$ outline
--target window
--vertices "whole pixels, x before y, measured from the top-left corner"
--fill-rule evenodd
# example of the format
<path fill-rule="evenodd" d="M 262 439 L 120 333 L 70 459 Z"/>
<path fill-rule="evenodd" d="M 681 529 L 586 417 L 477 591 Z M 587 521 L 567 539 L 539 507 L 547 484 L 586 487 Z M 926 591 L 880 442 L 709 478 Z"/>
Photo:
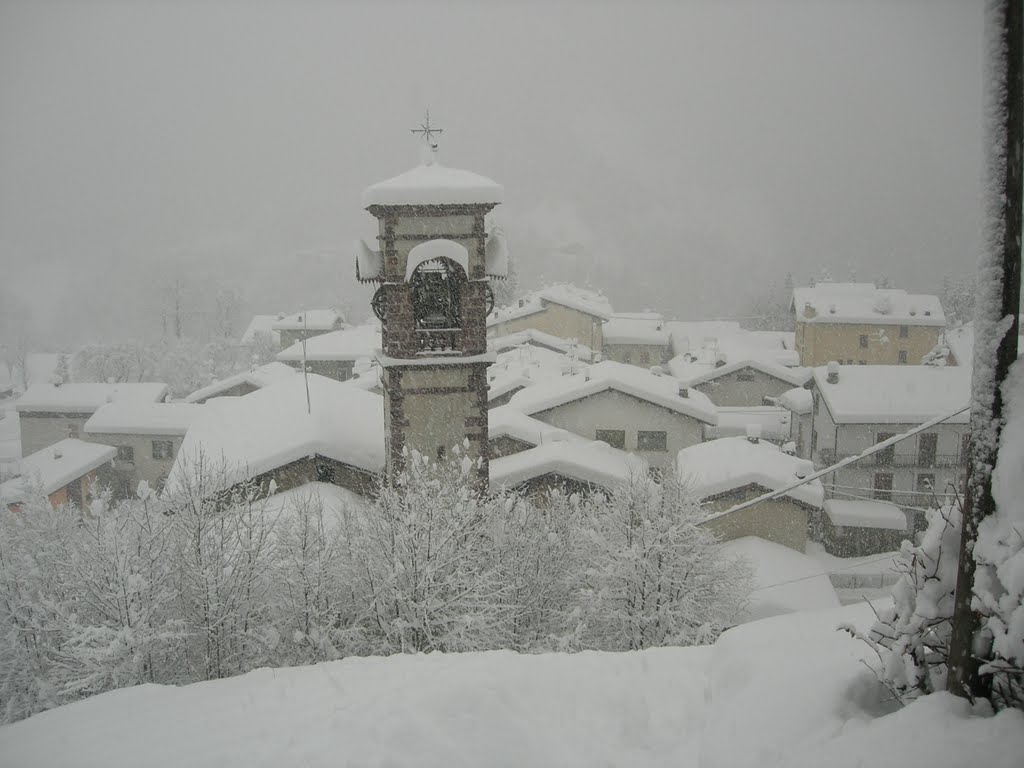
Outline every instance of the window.
<path fill-rule="evenodd" d="M 667 451 L 667 433 L 664 431 L 649 431 L 639 430 L 637 437 L 637 450 L 660 451 Z"/>
<path fill-rule="evenodd" d="M 845 362 L 846 365 L 851 365 L 855 362 L 851 359 L 847 359 Z"/>
<path fill-rule="evenodd" d="M 640 362 L 643 364 L 650 364 L 650 356 L 648 351 L 645 350 L 640 352 Z"/>
<path fill-rule="evenodd" d="M 622 362 L 626 364 L 631 364 L 631 354 L 627 352 L 622 354 Z"/>
<path fill-rule="evenodd" d="M 604 442 L 613 447 L 624 450 L 625 448 L 625 430 L 604 430 L 598 429 L 595 433 L 595 439 Z"/>
<path fill-rule="evenodd" d="M 120 461 L 130 463 L 134 461 L 134 447 L 121 445 L 117 447 L 116 459 Z"/>
<path fill-rule="evenodd" d="M 892 466 L 894 463 L 895 446 L 890 446 L 874 454 L 875 462 L 877 465 L 888 466 Z M 883 442 L 895 436 L 894 433 L 877 433 L 876 438 L 876 444 Z"/>
<path fill-rule="evenodd" d="M 908 354 L 906 350 L 899 350 L 898 355 L 898 364 L 907 364 L 908 360 Z"/>
<path fill-rule="evenodd" d="M 319 461 L 316 466 L 316 477 L 318 482 L 329 483 L 333 484 L 335 481 L 335 473 L 334 466 L 324 461 Z"/>
<path fill-rule="evenodd" d="M 921 473 L 917 475 L 916 482 L 916 487 L 917 491 L 928 494 L 930 494 L 934 488 L 935 484 L 935 475 L 931 473 Z"/>
<path fill-rule="evenodd" d="M 168 460 L 173 458 L 173 445 L 172 441 L 160 440 L 154 440 L 152 443 L 152 458 L 157 459 L 163 459 Z"/>
<path fill-rule="evenodd" d="M 859 346 L 862 348 L 868 348 L 868 335 L 859 335 Z"/>
<path fill-rule="evenodd" d="M 69 424 L 66 429 L 67 437 L 70 438 L 79 438 L 79 430 L 77 424 Z"/>
<path fill-rule="evenodd" d="M 906 325 L 900 325 L 899 328 L 899 338 L 905 339 L 909 337 L 909 327 Z"/>
<path fill-rule="evenodd" d="M 736 378 L 738 382 L 751 382 L 755 381 L 755 377 L 753 373 L 737 373 Z"/>
<path fill-rule="evenodd" d="M 922 433 L 919 437 L 919 465 L 925 467 L 935 466 L 937 455 L 937 443 L 938 435 L 935 433 Z"/>
<path fill-rule="evenodd" d="M 859 365 L 866 365 L 868 361 L 864 360 L 858 360 L 857 363 Z"/>
<path fill-rule="evenodd" d="M 415 327 L 420 330 L 441 329 L 456 329 L 461 327 L 461 298 L 466 278 L 461 266 L 446 258 L 439 258 L 420 265 L 414 271 L 411 279 L 413 308 Z"/>
<path fill-rule="evenodd" d="M 876 473 L 874 476 L 874 499 L 884 501 L 892 501 L 893 474 L 889 473 Z"/>

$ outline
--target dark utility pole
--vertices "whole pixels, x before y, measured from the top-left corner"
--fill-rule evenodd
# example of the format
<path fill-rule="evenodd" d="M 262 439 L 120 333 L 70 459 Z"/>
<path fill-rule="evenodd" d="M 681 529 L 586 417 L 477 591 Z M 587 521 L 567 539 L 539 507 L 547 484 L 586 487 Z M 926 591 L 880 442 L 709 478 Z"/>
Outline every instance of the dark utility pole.
<path fill-rule="evenodd" d="M 976 563 L 972 554 L 980 522 L 995 512 L 991 480 L 1004 418 L 1001 386 L 1017 357 L 1018 343 L 1021 267 L 1022 202 L 1022 155 L 1024 151 L 1024 80 L 1022 76 L 1022 40 L 1024 5 L 1020 0 L 1000 0 L 989 5 L 991 86 L 988 183 L 986 252 L 979 275 L 977 316 L 976 333 L 1004 331 L 991 357 L 993 339 L 976 339 L 975 348 L 971 451 L 963 513 L 963 529 L 949 653 L 948 691 L 965 698 L 989 697 L 991 678 L 980 676 L 974 641 L 981 619 L 971 608 Z"/>

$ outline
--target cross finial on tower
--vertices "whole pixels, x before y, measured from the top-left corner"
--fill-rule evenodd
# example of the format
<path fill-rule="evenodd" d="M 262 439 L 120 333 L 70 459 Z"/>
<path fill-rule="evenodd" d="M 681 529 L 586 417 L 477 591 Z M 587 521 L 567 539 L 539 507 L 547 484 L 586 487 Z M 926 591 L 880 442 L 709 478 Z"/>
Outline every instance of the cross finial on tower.
<path fill-rule="evenodd" d="M 443 129 L 438 128 L 431 126 L 430 121 L 429 109 L 427 109 L 424 120 L 417 129 L 411 129 L 412 133 L 420 135 L 423 140 L 432 150 L 436 150 L 437 146 L 434 140 L 435 135 L 438 136 L 443 133 Z"/>

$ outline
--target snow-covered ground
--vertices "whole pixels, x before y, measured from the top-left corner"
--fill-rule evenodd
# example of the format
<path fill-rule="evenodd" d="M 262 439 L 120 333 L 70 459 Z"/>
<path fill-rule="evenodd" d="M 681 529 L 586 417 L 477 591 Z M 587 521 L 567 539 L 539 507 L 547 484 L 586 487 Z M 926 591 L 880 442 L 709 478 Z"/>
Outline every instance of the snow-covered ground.
<path fill-rule="evenodd" d="M 262 669 L 240 677 L 182 687 L 144 686 L 107 693 L 0 729 L 0 763 L 8 768 L 212 766 L 700 766 L 704 768 L 788 766 L 936 768 L 971 765 L 999 768 L 1019 767 L 1024 748 L 1024 714 L 1014 710 L 983 718 L 966 703 L 943 693 L 927 697 L 897 712 L 862 661 L 871 659 L 868 647 L 835 629 L 843 621 L 865 626 L 874 618 L 868 605 L 798 613 L 757 621 L 728 631 L 713 647 L 656 649 L 641 652 L 522 655 L 506 652 L 357 658 L 292 669 Z"/>

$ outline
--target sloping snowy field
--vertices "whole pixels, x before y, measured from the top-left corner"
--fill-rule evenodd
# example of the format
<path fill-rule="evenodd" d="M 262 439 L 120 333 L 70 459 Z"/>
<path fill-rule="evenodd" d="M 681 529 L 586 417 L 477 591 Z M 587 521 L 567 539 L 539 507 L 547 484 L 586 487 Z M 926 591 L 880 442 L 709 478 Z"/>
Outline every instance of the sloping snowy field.
<path fill-rule="evenodd" d="M 305 668 L 260 670 L 238 678 L 178 688 L 147 686 L 107 693 L 0 729 L 0 764 L 7 768 L 179 766 L 696 766 L 707 768 L 755 766 L 899 767 L 984 765 L 993 768 L 1017 768 L 1024 753 L 1024 714 L 1007 711 L 993 718 L 975 717 L 967 704 L 941 693 L 894 713 L 861 661 L 868 649 L 834 628 L 840 621 L 871 623 L 869 606 L 860 605 L 814 613 L 788 614 L 729 630 L 712 648 L 660 649 L 634 653 L 520 656 L 507 652 L 352 659 Z"/>

